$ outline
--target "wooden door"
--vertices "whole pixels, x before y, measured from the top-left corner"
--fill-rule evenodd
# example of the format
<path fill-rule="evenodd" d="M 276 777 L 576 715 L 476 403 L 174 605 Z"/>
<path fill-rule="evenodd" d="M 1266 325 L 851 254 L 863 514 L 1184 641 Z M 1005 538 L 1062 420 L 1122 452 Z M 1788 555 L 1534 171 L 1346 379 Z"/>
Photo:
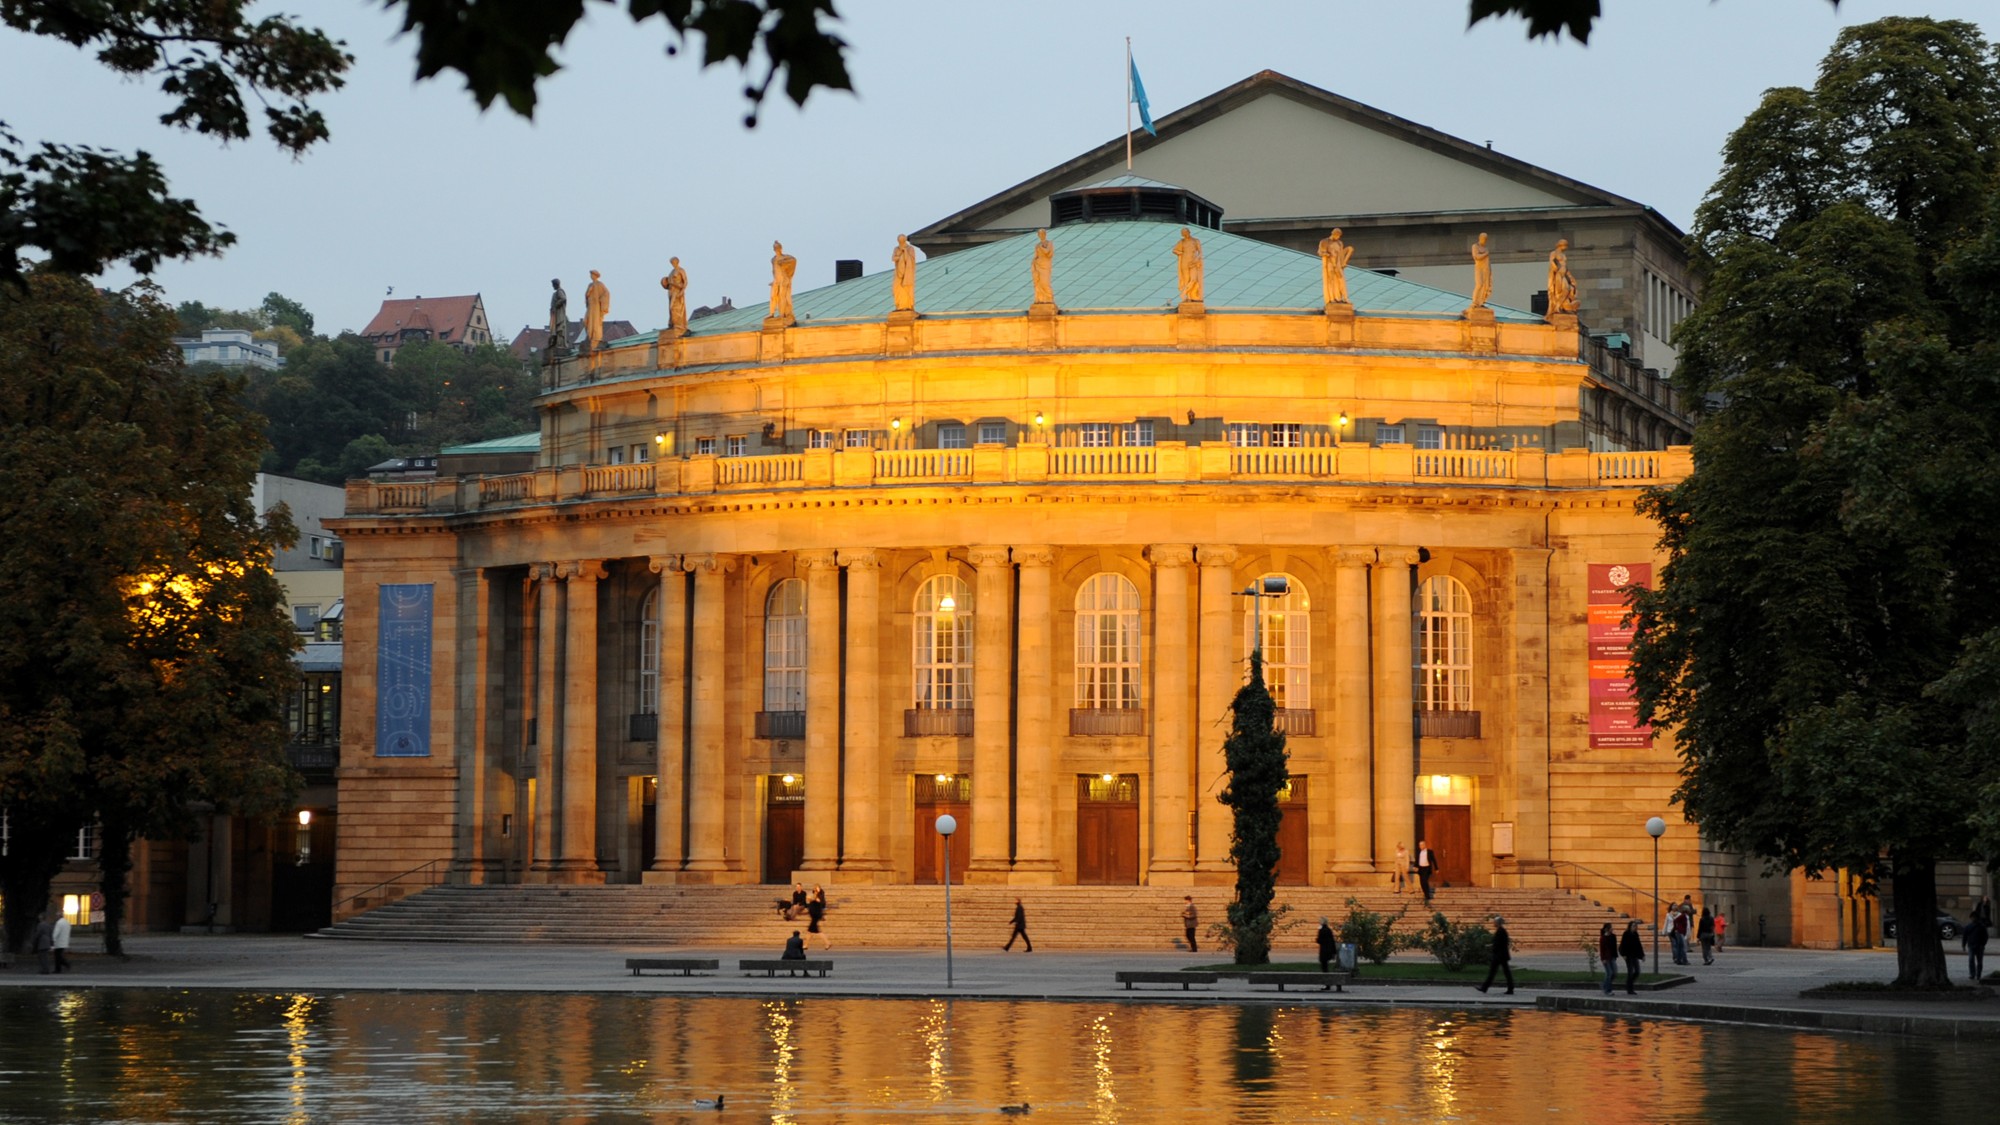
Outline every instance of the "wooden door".
<path fill-rule="evenodd" d="M 793 873 L 803 864 L 803 841 L 804 809 L 803 804 L 770 802 L 766 808 L 763 882 L 775 884 L 787 884 L 793 881 Z"/>
<path fill-rule="evenodd" d="M 1275 870 L 1275 881 L 1281 885 L 1307 885 L 1310 881 L 1309 848 L 1309 823 L 1306 778 L 1294 776 L 1279 799 L 1280 819 L 1277 841 L 1281 854 Z"/>
<path fill-rule="evenodd" d="M 640 788 L 642 804 L 639 847 L 641 873 L 651 869 L 657 854 L 657 784 L 655 779 L 648 777 Z"/>
<path fill-rule="evenodd" d="M 1139 880 L 1139 811 L 1137 775 L 1117 775 L 1112 782 L 1103 782 L 1098 776 L 1080 776 L 1076 819 L 1078 883 L 1100 885 L 1136 885 Z"/>
<path fill-rule="evenodd" d="M 1425 840 L 1438 855 L 1438 878 L 1453 886 L 1468 886 L 1471 882 L 1471 819 L 1469 806 L 1419 805 L 1416 809 L 1417 836 Z"/>
<path fill-rule="evenodd" d="M 920 884 L 941 884 L 946 870 L 946 846 L 943 837 L 936 831 L 935 824 L 938 817 L 946 814 L 953 816 L 958 826 L 951 840 L 949 859 L 951 883 L 962 884 L 970 849 L 970 803 L 934 800 L 919 802 L 915 805 L 913 882 Z"/>

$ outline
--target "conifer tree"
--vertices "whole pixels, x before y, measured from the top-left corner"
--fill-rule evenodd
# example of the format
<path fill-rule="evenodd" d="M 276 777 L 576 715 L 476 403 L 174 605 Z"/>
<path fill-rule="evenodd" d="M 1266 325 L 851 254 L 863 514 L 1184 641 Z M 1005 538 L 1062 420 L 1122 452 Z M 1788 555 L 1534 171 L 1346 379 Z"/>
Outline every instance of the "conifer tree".
<path fill-rule="evenodd" d="M 1231 857 L 1237 869 L 1236 897 L 1227 910 L 1238 964 L 1268 963 L 1274 918 L 1271 910 L 1280 851 L 1277 838 L 1282 813 L 1277 799 L 1288 779 L 1285 735 L 1275 728 L 1276 708 L 1262 676 L 1262 653 L 1251 653 L 1249 680 L 1232 700 L 1232 731 L 1225 744 L 1225 757 L 1231 780 L 1218 799 L 1233 810 Z"/>

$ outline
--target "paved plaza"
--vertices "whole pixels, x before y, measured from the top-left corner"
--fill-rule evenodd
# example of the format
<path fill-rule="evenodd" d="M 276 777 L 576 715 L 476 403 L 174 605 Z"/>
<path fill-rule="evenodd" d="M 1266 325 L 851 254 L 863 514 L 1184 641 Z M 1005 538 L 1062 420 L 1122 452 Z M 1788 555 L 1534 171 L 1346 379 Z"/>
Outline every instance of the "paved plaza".
<path fill-rule="evenodd" d="M 309 940 L 294 936 L 140 934 L 127 939 L 127 958 L 109 958 L 85 946 L 73 952 L 74 972 L 59 977 L 39 975 L 31 957 L 0 973 L 0 987 L 144 987 L 293 991 L 520 991 L 739 996 L 932 997 L 946 994 L 946 957 L 940 950 L 813 952 L 835 963 L 827 978 L 750 977 L 734 971 L 737 959 L 776 957 L 778 950 L 737 947 L 656 949 L 644 946 L 404 943 Z M 1894 952 L 1740 948 L 1719 955 L 1714 966 L 1691 966 L 1692 983 L 1660 991 L 1605 997 L 1594 989 L 1521 986 L 1513 996 L 1474 991 L 1485 971 L 1467 971 L 1462 985 L 1376 985 L 1363 978 L 1341 994 L 1272 990 L 1228 979 L 1206 988 L 1143 986 L 1128 991 L 1113 981 L 1119 969 L 1177 969 L 1219 958 L 1170 950 L 1006 953 L 983 934 L 976 947 L 962 939 L 953 956 L 950 995 L 977 999 L 1199 1003 L 1276 1002 L 1306 1004 L 1540 1008 L 1864 1032 L 2000 1039 L 2000 999 L 1948 1000 L 1801 998 L 1800 991 L 1841 981 L 1889 981 L 1895 973 Z M 710 976 L 630 975 L 623 960 L 640 955 L 718 958 L 723 968 Z M 1519 954 L 1515 968 L 1575 970 L 1583 966 L 1581 952 Z M 1963 974 L 1963 956 L 1951 956 L 1953 970 Z M 1414 963 L 1430 962 L 1425 955 L 1403 955 Z"/>

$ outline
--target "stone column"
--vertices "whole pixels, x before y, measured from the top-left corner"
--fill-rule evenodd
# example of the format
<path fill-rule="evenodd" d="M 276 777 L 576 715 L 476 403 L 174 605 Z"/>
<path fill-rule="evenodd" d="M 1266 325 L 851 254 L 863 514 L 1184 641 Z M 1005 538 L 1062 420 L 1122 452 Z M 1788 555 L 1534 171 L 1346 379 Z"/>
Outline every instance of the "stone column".
<path fill-rule="evenodd" d="M 534 655 L 535 704 L 534 719 L 536 774 L 530 882 L 547 882 L 556 860 L 556 795 L 559 785 L 557 773 L 559 680 L 557 662 L 561 639 L 560 594 L 563 587 L 556 580 L 554 564 L 539 564 L 531 568 L 529 583 L 532 590 L 529 641 Z"/>
<path fill-rule="evenodd" d="M 685 556 L 686 565 L 695 574 L 691 666 L 689 821 L 689 855 L 685 870 L 697 881 L 714 881 L 717 874 L 727 870 L 725 847 L 726 800 L 724 763 L 726 662 L 725 575 L 734 561 L 726 555 L 694 554 Z"/>
<path fill-rule="evenodd" d="M 805 811 L 803 870 L 819 872 L 833 871 L 839 858 L 839 799 L 840 641 L 839 571 L 833 551 L 806 551 L 795 554 L 796 561 L 806 574 L 807 643 L 806 722 L 804 761 Z"/>
<path fill-rule="evenodd" d="M 562 674 L 563 696 L 561 771 L 562 776 L 560 841 L 553 882 L 600 882 L 604 877 L 597 858 L 597 644 L 598 582 L 608 575 L 596 559 L 564 564 L 560 569 L 566 585 Z"/>
<path fill-rule="evenodd" d="M 1368 587 L 1368 567 L 1376 560 L 1373 549 L 1343 549 L 1330 552 L 1335 569 L 1332 629 L 1331 697 L 1333 850 L 1328 870 L 1336 883 L 1363 884 L 1376 882 L 1373 845 L 1373 798 L 1371 781 L 1371 676 Z M 1405 841 L 1405 846 L 1414 849 L 1414 841 Z"/>
<path fill-rule="evenodd" d="M 884 791 L 880 691 L 880 625 L 881 555 L 871 549 L 842 549 L 838 555 L 847 572 L 846 647 L 847 651 L 845 772 L 842 788 L 844 826 L 841 867 L 842 876 L 867 881 L 881 878 L 891 869 L 881 850 L 881 795 Z"/>
<path fill-rule="evenodd" d="M 1411 616 L 1412 611 L 1411 570 L 1419 558 L 1410 548 L 1380 548 L 1374 571 L 1374 676 L 1373 705 L 1375 737 L 1375 860 L 1378 872 L 1387 875 L 1394 861 L 1394 847 L 1399 840 L 1415 853 L 1414 779 L 1415 759 Z"/>
<path fill-rule="evenodd" d="M 1505 557 L 1512 596 L 1503 613 L 1503 659 L 1508 683 L 1516 685 L 1508 707 L 1486 702 L 1487 712 L 1497 718 L 1511 713 L 1511 723 L 1488 733 L 1498 735 L 1499 813 L 1492 818 L 1514 822 L 1513 882 L 1522 886 L 1554 886 L 1551 870 L 1552 844 L 1548 811 L 1551 716 L 1549 707 L 1550 647 L 1550 549 L 1522 548 L 1509 551 Z"/>
<path fill-rule="evenodd" d="M 974 717 L 971 848 L 967 866 L 967 881 L 1005 882 L 1011 857 L 1010 836 L 1013 780 L 1010 759 L 1011 719 L 1008 708 L 1012 693 L 1011 568 L 1009 551 L 1006 547 L 980 546 L 968 550 L 968 559 L 976 569 L 974 659 Z"/>
<path fill-rule="evenodd" d="M 455 725 L 459 813 L 453 866 L 468 883 L 504 882 L 508 858 L 498 831 L 498 816 L 512 808 L 495 763 L 505 746 L 505 635 L 504 596 L 491 570 L 472 568 L 456 572 L 460 656 L 456 664 L 455 703 L 467 721 Z"/>
<path fill-rule="evenodd" d="M 1195 757 L 1196 771 L 1193 798 L 1198 824 L 1196 872 L 1215 882 L 1234 875 L 1228 852 L 1232 825 L 1227 810 L 1217 799 L 1228 781 L 1223 743 L 1229 728 L 1229 703 L 1242 678 L 1237 648 L 1232 590 L 1237 549 L 1227 546 L 1202 546 L 1196 550 L 1200 566 L 1198 680 Z"/>
<path fill-rule="evenodd" d="M 1020 568 L 1017 658 L 1017 699 L 1016 782 L 1019 798 L 1016 814 L 1016 852 L 1010 882 L 1048 885 L 1054 881 L 1059 868 L 1054 855 L 1054 808 L 1056 802 L 1053 741 L 1051 569 L 1055 551 L 1048 546 L 1015 547 L 1011 555 Z"/>
<path fill-rule="evenodd" d="M 687 666 L 686 636 L 688 615 L 686 574 L 679 555 L 662 555 L 651 558 L 649 568 L 660 575 L 658 599 L 660 636 L 658 698 L 658 729 L 655 801 L 655 859 L 643 879 L 646 883 L 669 882 L 677 878 L 685 858 L 686 776 L 685 701 Z"/>
<path fill-rule="evenodd" d="M 1194 768 L 1191 716 L 1194 702 L 1190 680 L 1189 584 L 1193 550 L 1188 545 L 1155 545 L 1146 551 L 1153 568 L 1153 638 L 1151 663 L 1153 670 L 1151 853 L 1148 882 L 1164 884 L 1189 884 L 1194 865 L 1189 846 L 1190 789 Z"/>

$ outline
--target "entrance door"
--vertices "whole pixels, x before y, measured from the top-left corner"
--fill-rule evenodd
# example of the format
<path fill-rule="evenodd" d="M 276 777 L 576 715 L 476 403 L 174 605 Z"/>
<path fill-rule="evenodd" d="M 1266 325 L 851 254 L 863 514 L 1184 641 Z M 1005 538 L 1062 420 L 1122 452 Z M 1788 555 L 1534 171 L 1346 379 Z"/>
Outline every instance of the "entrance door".
<path fill-rule="evenodd" d="M 1438 877 L 1452 886 L 1468 886 L 1471 881 L 1471 811 L 1469 806 L 1419 805 L 1416 809 L 1417 836 L 1425 840 L 1438 855 Z"/>
<path fill-rule="evenodd" d="M 1137 885 L 1139 868 L 1139 790 L 1137 774 L 1115 775 L 1083 775 L 1078 777 L 1077 832 L 1077 880 L 1079 884 L 1114 885 Z"/>
<path fill-rule="evenodd" d="M 970 776 L 945 774 L 941 775 L 919 775 L 915 776 L 913 832 L 913 882 L 920 884 L 941 884 L 946 878 L 946 844 L 935 827 L 938 816 L 950 814 L 958 825 L 949 849 L 950 882 L 962 884 L 970 849 Z"/>
<path fill-rule="evenodd" d="M 657 777 L 646 777 L 640 789 L 642 804 L 639 848 L 640 856 L 640 872 L 649 871 L 657 854 Z"/>
<path fill-rule="evenodd" d="M 1281 853 L 1275 872 L 1275 881 L 1281 885 L 1305 885 L 1309 883 L 1309 825 L 1306 777 L 1293 776 L 1279 795 L 1279 809 L 1281 818 L 1277 835 L 1277 842 Z"/>
<path fill-rule="evenodd" d="M 764 883 L 786 884 L 793 881 L 793 873 L 803 864 L 804 781 L 796 775 L 774 775 L 767 778 L 763 878 Z"/>

